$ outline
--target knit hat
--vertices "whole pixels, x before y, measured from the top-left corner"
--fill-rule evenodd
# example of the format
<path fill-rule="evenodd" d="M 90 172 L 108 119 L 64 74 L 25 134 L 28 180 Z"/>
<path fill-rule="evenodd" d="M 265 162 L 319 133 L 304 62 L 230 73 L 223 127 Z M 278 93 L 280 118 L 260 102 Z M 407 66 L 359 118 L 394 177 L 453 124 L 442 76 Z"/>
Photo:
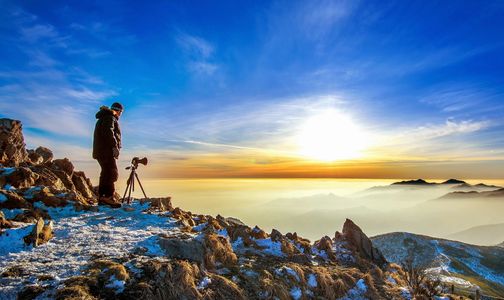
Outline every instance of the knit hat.
<path fill-rule="evenodd" d="M 123 105 L 117 102 L 114 102 L 111 107 L 111 109 L 117 111 L 122 112 L 124 110 Z"/>

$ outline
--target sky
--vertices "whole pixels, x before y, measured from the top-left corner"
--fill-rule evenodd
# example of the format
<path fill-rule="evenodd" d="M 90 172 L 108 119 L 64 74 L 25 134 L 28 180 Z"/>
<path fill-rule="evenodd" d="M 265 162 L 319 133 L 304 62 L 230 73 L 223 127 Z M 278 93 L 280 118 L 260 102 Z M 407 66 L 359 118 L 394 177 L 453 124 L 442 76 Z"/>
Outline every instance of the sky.
<path fill-rule="evenodd" d="M 95 177 L 99 165 L 91 158 L 92 135 L 98 107 L 119 101 L 126 107 L 120 121 L 124 141 L 120 161 L 123 166 L 134 156 L 146 156 L 151 160 L 144 175 L 153 178 L 224 177 L 465 178 L 503 178 L 504 160 L 504 1 L 114 1 L 0 1 L 0 116 L 23 121 L 26 144 L 32 148 L 42 145 L 51 148 L 58 157 L 68 157 L 79 167 Z"/>

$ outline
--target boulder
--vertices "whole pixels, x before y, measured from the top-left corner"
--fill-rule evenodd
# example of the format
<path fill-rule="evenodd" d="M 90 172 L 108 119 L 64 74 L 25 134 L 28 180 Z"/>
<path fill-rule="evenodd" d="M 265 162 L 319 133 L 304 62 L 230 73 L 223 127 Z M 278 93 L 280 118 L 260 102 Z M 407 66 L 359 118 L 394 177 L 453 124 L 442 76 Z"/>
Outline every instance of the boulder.
<path fill-rule="evenodd" d="M 28 158 L 31 163 L 31 164 L 35 165 L 39 165 L 43 163 L 43 157 L 39 154 L 34 151 L 35 150 L 27 150 L 28 154 Z"/>
<path fill-rule="evenodd" d="M 206 268 L 210 269 L 214 269 L 219 266 L 230 267 L 235 266 L 238 260 L 236 255 L 233 251 L 232 247 L 228 239 L 222 236 L 218 235 L 214 233 L 210 233 L 205 235 L 204 242 L 204 251 L 205 255 L 204 260 Z"/>
<path fill-rule="evenodd" d="M 255 226 L 252 230 L 250 234 L 251 236 L 252 237 L 256 239 L 266 239 L 268 237 L 266 232 L 257 226 Z"/>
<path fill-rule="evenodd" d="M 6 191 L 1 191 L 0 194 L 0 209 L 3 208 L 9 209 L 26 208 L 30 208 L 32 207 L 31 203 L 19 195 L 15 193 Z"/>
<path fill-rule="evenodd" d="M 51 207 L 59 207 L 66 206 L 67 202 L 65 199 L 57 197 L 52 193 L 51 192 L 49 188 L 45 187 L 33 193 L 33 198 L 35 201 L 39 201 L 43 202 L 46 206 Z"/>
<path fill-rule="evenodd" d="M 319 240 L 314 243 L 314 247 L 320 251 L 324 251 L 327 256 L 330 260 L 335 260 L 336 258 L 333 248 L 333 243 L 330 237 L 328 236 L 324 236 Z"/>
<path fill-rule="evenodd" d="M 93 191 L 93 188 L 89 179 L 85 176 L 84 172 L 80 171 L 74 171 L 72 177 L 72 181 L 77 191 L 79 191 L 83 197 L 90 199 L 94 199 L 95 195 Z"/>
<path fill-rule="evenodd" d="M 0 121 L 0 163 L 4 166 L 18 166 L 23 163 L 27 161 L 28 155 L 25 147 L 24 138 L 22 132 L 22 125 L 20 121 L 10 119 L 2 118 Z"/>
<path fill-rule="evenodd" d="M 150 209 L 156 210 L 159 211 L 172 211 L 173 207 L 171 201 L 171 197 L 163 197 L 161 198 L 153 198 L 143 199 L 143 201 L 151 202 L 150 203 Z"/>
<path fill-rule="evenodd" d="M 58 176 L 57 176 L 49 169 L 45 167 L 35 167 L 34 170 L 38 175 L 39 173 L 39 178 L 36 180 L 35 185 L 42 186 L 46 186 L 50 187 L 55 190 L 62 191 L 66 190 L 66 186 L 65 185 Z"/>
<path fill-rule="evenodd" d="M 204 263 L 205 252 L 204 241 L 200 239 L 193 238 L 189 236 L 183 236 L 176 237 L 159 237 L 158 243 L 168 257 L 184 259 L 199 263 Z"/>
<path fill-rule="evenodd" d="M 41 156 L 43 160 L 42 163 L 44 164 L 49 163 L 52 161 L 53 157 L 53 152 L 49 149 L 41 146 L 36 149 L 35 148 L 35 152 Z"/>
<path fill-rule="evenodd" d="M 51 168 L 55 170 L 60 170 L 64 172 L 68 175 L 71 176 L 73 175 L 74 167 L 70 160 L 68 158 L 65 158 L 61 159 L 57 159 L 53 160 Z"/>
<path fill-rule="evenodd" d="M 6 175 L 2 174 L 5 179 L 5 184 L 9 184 L 16 188 L 27 188 L 33 186 L 40 176 L 32 171 L 30 168 L 24 167 L 19 167 L 12 171 L 7 173 Z"/>
<path fill-rule="evenodd" d="M 354 222 L 347 218 L 343 226 L 342 235 L 348 243 L 358 254 L 362 258 L 370 260 L 378 266 L 384 266 L 387 262 L 384 256 L 378 249 L 374 247 L 371 241 L 364 233 Z"/>
<path fill-rule="evenodd" d="M 277 230 L 276 229 L 272 229 L 270 236 L 271 240 L 277 242 L 283 240 L 283 235 Z"/>
<path fill-rule="evenodd" d="M 68 190 L 72 191 L 76 190 L 74 183 L 73 183 L 71 175 L 62 170 L 56 169 L 55 169 L 50 170 L 60 179 L 64 186 L 64 188 L 68 189 Z"/>
<path fill-rule="evenodd" d="M 12 222 L 6 219 L 4 214 L 0 209 L 0 229 L 7 228 L 12 228 L 13 226 Z"/>
<path fill-rule="evenodd" d="M 39 218 L 34 226 L 34 227 L 31 233 L 25 237 L 24 238 L 25 243 L 28 245 L 32 245 L 35 247 L 45 243 L 51 239 L 53 235 L 53 225 L 52 221 L 49 221 L 47 225 L 42 218 Z"/>
<path fill-rule="evenodd" d="M 14 217 L 13 221 L 27 223 L 35 223 L 41 218 L 45 220 L 50 220 L 51 218 L 47 211 L 43 210 L 39 208 L 34 208 L 36 209 L 29 209 L 22 212 L 22 213 L 18 214 Z"/>

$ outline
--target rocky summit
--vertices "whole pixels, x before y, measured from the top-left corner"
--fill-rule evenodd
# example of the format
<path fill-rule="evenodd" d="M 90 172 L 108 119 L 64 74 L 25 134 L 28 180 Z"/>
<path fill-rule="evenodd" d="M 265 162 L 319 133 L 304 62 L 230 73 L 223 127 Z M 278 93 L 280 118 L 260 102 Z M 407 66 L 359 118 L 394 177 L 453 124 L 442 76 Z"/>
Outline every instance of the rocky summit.
<path fill-rule="evenodd" d="M 26 151 L 20 121 L 0 119 L 0 299 L 407 299 L 424 297 L 409 284 L 407 272 L 397 264 L 390 263 L 360 228 L 350 220 L 346 220 L 341 233 L 337 231 L 333 237 L 325 236 L 313 242 L 294 233 L 282 233 L 274 229 L 269 233 L 257 226 L 251 227 L 235 218 L 197 214 L 174 206 L 171 197 L 160 198 L 136 199 L 131 205 L 118 209 L 96 205 L 95 189 L 83 172 L 77 171 L 69 159 L 54 159 L 52 151 L 43 147 Z M 440 295 L 445 291 L 437 289 L 436 294 Z"/>

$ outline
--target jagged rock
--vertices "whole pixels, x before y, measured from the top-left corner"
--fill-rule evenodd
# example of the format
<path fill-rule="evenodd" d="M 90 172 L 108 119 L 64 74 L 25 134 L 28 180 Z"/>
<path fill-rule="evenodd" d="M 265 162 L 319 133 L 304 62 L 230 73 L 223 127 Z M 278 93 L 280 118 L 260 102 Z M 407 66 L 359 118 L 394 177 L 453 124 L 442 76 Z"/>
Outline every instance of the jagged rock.
<path fill-rule="evenodd" d="M 182 236 L 175 238 L 171 237 L 166 238 L 164 237 L 160 237 L 158 242 L 160 246 L 168 257 L 178 258 L 185 259 L 196 262 L 200 264 L 204 262 L 204 249 L 205 249 L 204 245 L 203 240 Z"/>
<path fill-rule="evenodd" d="M 35 201 L 39 201 L 43 202 L 46 206 L 51 207 L 60 207 L 65 206 L 67 205 L 67 201 L 65 199 L 57 197 L 51 192 L 49 188 L 45 187 L 44 187 L 33 194 L 33 198 Z"/>
<path fill-rule="evenodd" d="M 66 189 L 65 185 L 58 176 L 57 176 L 49 169 L 45 167 L 41 168 L 35 168 L 35 172 L 40 175 L 38 179 L 36 180 L 35 184 L 41 186 L 47 186 L 52 188 L 56 190 L 62 191 Z"/>
<path fill-rule="evenodd" d="M 42 286 L 38 285 L 30 285 L 25 287 L 22 291 L 18 293 L 17 298 L 17 300 L 29 300 L 36 299 L 38 295 L 42 294 L 42 293 L 47 289 Z"/>
<path fill-rule="evenodd" d="M 0 212 L 0 227 L 1 229 L 6 228 L 12 228 L 13 226 L 12 222 L 6 219 L 4 214 L 1 210 Z"/>
<path fill-rule="evenodd" d="M 20 121 L 10 119 L 2 118 L 0 121 L 0 163 L 4 166 L 18 166 L 27 160 L 28 154 L 25 147 L 24 138 L 22 132 L 22 125 Z"/>
<path fill-rule="evenodd" d="M 35 223 L 41 218 L 45 220 L 50 220 L 51 218 L 47 211 L 37 208 L 33 209 L 30 209 L 26 210 L 21 213 L 16 215 L 13 220 L 17 222 L 30 223 Z"/>
<path fill-rule="evenodd" d="M 0 191 L 0 199 L 4 199 L 0 202 L 0 209 L 3 208 L 11 209 L 24 208 L 30 208 L 33 206 L 27 200 L 17 194 L 13 192 L 4 191 Z"/>
<path fill-rule="evenodd" d="M 237 263 L 237 257 L 233 250 L 229 241 L 225 237 L 218 235 L 214 233 L 210 233 L 205 235 L 204 244 L 204 249 L 205 255 L 204 259 L 205 265 L 208 269 L 214 269 L 218 266 L 231 267 Z"/>
<path fill-rule="evenodd" d="M 283 239 L 283 235 L 277 230 L 276 229 L 272 229 L 270 236 L 271 240 L 274 241 L 281 241 Z"/>
<path fill-rule="evenodd" d="M 384 256 L 378 249 L 374 247 L 371 241 L 364 233 L 354 222 L 347 218 L 343 227 L 342 233 L 346 241 L 349 243 L 350 247 L 354 248 L 362 258 L 368 259 L 375 263 L 376 265 L 381 266 L 385 265 L 387 262 Z"/>
<path fill-rule="evenodd" d="M 268 237 L 266 232 L 258 227 L 259 226 L 255 226 L 252 230 L 250 234 L 251 236 L 252 237 L 256 239 L 264 239 Z"/>
<path fill-rule="evenodd" d="M 16 265 L 9 267 L 0 275 L 3 277 L 20 277 L 28 274 L 26 270 L 23 267 Z"/>
<path fill-rule="evenodd" d="M 67 174 L 65 171 L 61 170 L 52 170 L 52 171 L 61 181 L 66 189 L 72 191 L 76 190 L 74 183 L 73 183 L 71 175 Z"/>
<path fill-rule="evenodd" d="M 57 159 L 53 160 L 52 164 L 52 168 L 56 170 L 61 170 L 63 171 L 70 176 L 72 176 L 73 175 L 74 167 L 70 160 L 68 158 L 65 158 L 61 159 Z"/>
<path fill-rule="evenodd" d="M 47 242 L 48 240 L 52 238 L 53 234 L 53 230 L 52 232 L 53 227 L 52 220 L 51 222 L 50 220 L 48 224 L 45 224 L 44 220 L 40 217 L 34 227 L 32 232 L 24 238 L 25 243 L 28 245 L 32 245 L 36 247 Z"/>
<path fill-rule="evenodd" d="M 42 164 L 44 159 L 43 158 L 40 154 L 36 153 L 35 150 L 27 150 L 28 154 L 28 159 L 30 160 L 31 164 L 36 165 Z"/>
<path fill-rule="evenodd" d="M 171 201 L 171 197 L 163 197 L 161 198 L 154 198 L 142 199 L 142 201 L 145 201 L 150 202 L 150 209 L 152 209 L 158 211 L 173 211 L 173 207 Z M 193 226 L 195 225 L 191 225 L 189 226 Z"/>
<path fill-rule="evenodd" d="M 53 153 L 50 149 L 40 146 L 34 151 L 38 154 L 43 158 L 42 164 L 50 163 L 52 161 L 53 157 Z"/>
<path fill-rule="evenodd" d="M 94 194 L 92 185 L 89 179 L 85 176 L 84 172 L 80 171 L 74 171 L 72 177 L 72 181 L 77 191 L 79 191 L 83 197 L 90 199 L 91 199 L 95 198 L 95 194 Z"/>
<path fill-rule="evenodd" d="M 9 184 L 16 188 L 27 188 L 33 186 L 37 180 L 40 176 L 32 171 L 30 168 L 24 167 L 20 167 L 4 175 L 2 174 L 5 179 L 5 184 Z"/>
<path fill-rule="evenodd" d="M 319 240 L 314 243 L 315 248 L 319 250 L 320 251 L 324 251 L 329 259 L 331 260 L 335 260 L 336 258 L 333 249 L 333 243 L 330 237 L 328 236 L 324 236 Z"/>

